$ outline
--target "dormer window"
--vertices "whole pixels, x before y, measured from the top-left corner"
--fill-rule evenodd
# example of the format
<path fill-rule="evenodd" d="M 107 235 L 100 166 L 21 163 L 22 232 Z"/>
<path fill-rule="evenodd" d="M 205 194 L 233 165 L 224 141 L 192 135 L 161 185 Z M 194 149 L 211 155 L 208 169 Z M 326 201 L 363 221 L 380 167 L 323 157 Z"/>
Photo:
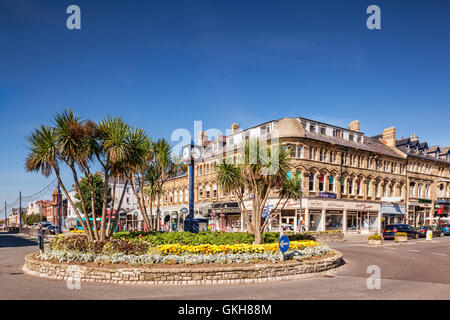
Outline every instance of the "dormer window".
<path fill-rule="evenodd" d="M 408 144 L 406 147 L 406 152 L 409 153 L 410 151 L 410 147 Z"/>
<path fill-rule="evenodd" d="M 314 124 L 310 124 L 310 132 L 315 132 L 316 130 L 316 128 Z"/>
<path fill-rule="evenodd" d="M 320 129 L 320 134 L 322 135 L 326 135 L 326 128 L 323 126 L 321 126 Z"/>
<path fill-rule="evenodd" d="M 354 136 L 351 132 L 349 135 L 349 139 L 350 141 L 354 141 Z"/>

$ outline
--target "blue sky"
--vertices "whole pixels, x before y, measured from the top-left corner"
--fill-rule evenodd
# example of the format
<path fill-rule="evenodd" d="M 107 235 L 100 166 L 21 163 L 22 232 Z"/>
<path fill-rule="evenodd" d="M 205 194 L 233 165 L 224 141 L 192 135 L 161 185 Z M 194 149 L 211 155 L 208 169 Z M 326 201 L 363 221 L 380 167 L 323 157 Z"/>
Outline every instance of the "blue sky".
<path fill-rule="evenodd" d="M 431 145 L 450 145 L 450 130 L 448 124 L 450 117 L 450 25 L 448 1 L 299 1 L 233 1 L 229 0 L 155 1 L 74 0 L 61 1 L 0 0 L 0 190 L 0 202 L 16 200 L 19 189 L 25 194 L 32 194 L 47 185 L 53 178 L 46 179 L 37 174 L 26 173 L 23 168 L 27 152 L 25 136 L 42 123 L 49 124 L 54 113 L 70 107 L 83 117 L 98 120 L 108 115 L 119 115 L 134 126 L 143 127 L 152 138 L 169 137 L 175 128 L 193 129 L 193 120 L 202 120 L 205 128 L 227 129 L 234 121 L 244 128 L 285 116 L 301 116 L 343 126 L 356 119 L 361 120 L 361 129 L 368 135 L 379 134 L 384 128 L 396 125 L 398 138 L 414 133 Z M 82 30 L 74 31 L 66 29 L 66 8 L 73 3 L 81 6 Z M 373 3 L 381 6 L 382 30 L 367 30 L 366 25 L 366 8 Z M 65 173 L 65 179 L 70 184 L 70 176 Z"/>

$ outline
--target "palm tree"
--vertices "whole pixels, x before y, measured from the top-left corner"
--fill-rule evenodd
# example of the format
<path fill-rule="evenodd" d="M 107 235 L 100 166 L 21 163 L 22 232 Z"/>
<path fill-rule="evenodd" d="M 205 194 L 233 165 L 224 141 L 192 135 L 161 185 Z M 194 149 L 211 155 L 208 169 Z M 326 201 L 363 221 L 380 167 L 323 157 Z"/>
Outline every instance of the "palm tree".
<path fill-rule="evenodd" d="M 150 229 L 152 225 L 147 213 L 146 203 L 145 205 L 143 189 L 145 185 L 144 177 L 145 179 L 145 172 L 148 166 L 152 156 L 150 146 L 152 144 L 150 140 L 142 129 L 134 129 L 130 131 L 128 141 L 128 148 L 127 163 L 129 168 L 128 173 L 128 178 L 131 184 L 133 192 L 138 200 L 139 202 L 139 209 L 146 225 L 146 229 Z"/>
<path fill-rule="evenodd" d="M 262 233 L 270 221 L 273 217 L 284 209 L 289 199 L 290 200 L 297 200 L 301 201 L 302 193 L 302 180 L 300 176 L 295 176 L 291 178 L 287 177 L 284 179 L 282 187 L 279 193 L 279 198 L 278 202 L 274 208 L 268 213 L 266 218 L 261 229 Z M 281 208 L 278 210 L 279 205 L 284 198 L 284 201 Z"/>
<path fill-rule="evenodd" d="M 153 230 L 153 214 L 152 216 L 153 208 L 153 202 L 155 198 L 160 196 L 161 192 L 158 182 L 161 176 L 161 173 L 154 163 L 150 163 L 145 171 L 144 178 L 145 188 L 144 186 L 143 193 L 148 197 L 149 201 L 150 221 L 151 223 L 150 230 Z"/>
<path fill-rule="evenodd" d="M 242 214 L 249 228 L 249 231 L 255 235 L 255 243 L 259 245 L 262 241 L 263 224 L 262 221 L 263 210 L 270 194 L 282 187 L 285 180 L 288 169 L 288 153 L 278 145 L 268 147 L 263 145 L 258 139 L 247 141 L 239 153 L 237 162 L 226 159 L 217 166 L 218 182 L 219 187 L 226 193 L 234 192 L 238 198 L 238 203 Z M 252 195 L 252 216 L 250 221 L 250 213 L 245 204 L 244 195 Z"/>
<path fill-rule="evenodd" d="M 61 113 L 57 113 L 54 118 L 54 129 L 59 158 L 71 169 L 75 184 L 76 190 L 80 198 L 81 206 L 86 219 L 86 233 L 90 239 L 94 238 L 98 241 L 98 232 L 95 217 L 95 209 L 93 213 L 93 221 L 94 227 L 92 229 L 89 219 L 89 214 L 86 207 L 86 202 L 81 191 L 78 175 L 76 168 L 78 165 L 86 171 L 89 162 L 91 161 L 93 149 L 90 148 L 87 137 L 85 123 L 71 110 L 67 109 Z"/>
<path fill-rule="evenodd" d="M 177 166 L 174 162 L 171 155 L 172 151 L 171 145 L 164 139 L 159 139 L 151 144 L 151 148 L 153 155 L 152 161 L 155 167 L 159 172 L 159 177 L 156 182 L 156 189 L 158 193 L 157 199 L 156 230 L 159 231 L 161 226 L 160 219 L 160 193 L 163 188 L 163 186 L 172 173 L 177 170 Z"/>
<path fill-rule="evenodd" d="M 82 219 L 78 210 L 72 199 L 69 195 L 65 186 L 60 177 L 60 161 L 59 148 L 55 131 L 52 127 L 42 125 L 39 129 L 35 129 L 26 139 L 29 145 L 29 153 L 26 159 L 25 169 L 29 172 L 41 172 L 46 178 L 53 172 L 54 172 L 63 191 L 74 210 L 84 229 L 87 230 L 87 225 Z M 92 234 L 87 233 L 91 240 L 92 240 Z"/>

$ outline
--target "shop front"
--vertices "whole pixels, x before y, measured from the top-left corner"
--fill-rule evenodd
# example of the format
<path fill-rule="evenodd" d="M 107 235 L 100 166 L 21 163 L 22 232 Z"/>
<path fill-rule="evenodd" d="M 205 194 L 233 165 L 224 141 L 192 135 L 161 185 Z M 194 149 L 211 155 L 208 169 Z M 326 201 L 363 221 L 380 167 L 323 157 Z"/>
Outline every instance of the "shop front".
<path fill-rule="evenodd" d="M 347 201 L 328 199 L 306 199 L 305 208 L 305 222 L 307 231 L 342 231 L 346 233 L 365 233 L 367 234 L 380 231 L 381 227 L 381 217 L 380 204 L 373 202 L 365 202 Z"/>
<path fill-rule="evenodd" d="M 222 202 L 218 203 L 212 203 L 212 211 L 210 217 L 209 224 L 211 231 L 235 232 L 240 231 L 244 231 L 245 226 L 243 217 L 241 215 L 238 203 L 236 202 Z"/>
<path fill-rule="evenodd" d="M 412 225 L 412 226 L 416 227 L 424 225 L 429 225 L 433 223 L 433 218 L 431 214 L 432 208 L 432 200 L 428 199 L 419 199 L 416 201 L 410 201 L 408 204 L 408 224 Z"/>
<path fill-rule="evenodd" d="M 382 228 L 390 224 L 394 224 L 403 223 L 405 222 L 405 205 L 403 204 L 391 202 L 382 202 L 381 206 L 382 216 Z"/>
<path fill-rule="evenodd" d="M 446 224 L 450 223 L 450 198 L 438 198 L 436 202 L 435 203 L 436 217 L 438 217 L 438 224 Z"/>

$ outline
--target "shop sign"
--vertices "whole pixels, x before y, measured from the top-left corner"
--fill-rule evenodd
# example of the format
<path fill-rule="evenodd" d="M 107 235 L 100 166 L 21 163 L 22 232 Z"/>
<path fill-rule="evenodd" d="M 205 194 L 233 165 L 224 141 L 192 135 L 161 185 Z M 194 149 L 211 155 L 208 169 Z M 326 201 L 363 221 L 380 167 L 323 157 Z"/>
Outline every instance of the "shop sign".
<path fill-rule="evenodd" d="M 319 192 L 318 195 L 319 198 L 328 198 L 335 199 L 337 198 L 337 194 L 336 193 L 326 192 Z"/>
<path fill-rule="evenodd" d="M 438 204 L 450 204 L 450 199 L 446 198 L 437 198 L 439 199 L 435 202 Z"/>
<path fill-rule="evenodd" d="M 423 199 L 419 198 L 418 201 L 419 203 L 423 203 L 430 204 L 432 203 L 432 200 L 428 199 Z"/>
<path fill-rule="evenodd" d="M 388 203 L 382 203 L 381 208 L 381 212 L 384 214 L 405 214 L 405 206 L 404 204 Z"/>
<path fill-rule="evenodd" d="M 188 212 L 188 209 L 184 207 L 185 208 L 183 208 L 179 211 L 184 214 Z"/>
<path fill-rule="evenodd" d="M 384 202 L 392 202 L 390 203 L 400 202 L 402 201 L 401 197 L 382 197 L 381 201 Z"/>

